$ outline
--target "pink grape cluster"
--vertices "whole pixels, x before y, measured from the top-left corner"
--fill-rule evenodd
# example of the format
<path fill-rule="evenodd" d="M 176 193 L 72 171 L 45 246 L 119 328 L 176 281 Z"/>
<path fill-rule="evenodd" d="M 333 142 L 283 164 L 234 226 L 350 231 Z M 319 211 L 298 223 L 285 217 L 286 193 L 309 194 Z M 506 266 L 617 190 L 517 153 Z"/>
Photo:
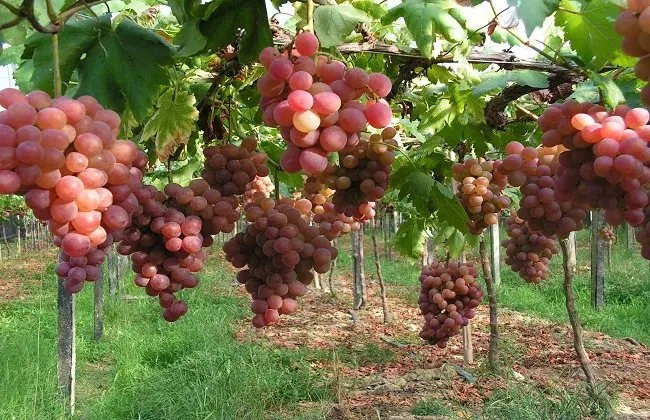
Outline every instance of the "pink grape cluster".
<path fill-rule="evenodd" d="M 558 154 L 567 149 L 560 146 L 534 148 L 524 146 L 517 142 L 511 142 L 506 147 L 507 156 L 497 170 L 506 174 L 511 185 L 519 187 L 522 195 L 517 213 L 519 217 L 527 221 L 529 227 L 534 231 L 543 233 L 547 236 L 555 236 L 566 237 L 570 232 L 582 229 L 583 223 L 586 213 L 584 209 L 568 201 L 559 199 L 556 190 L 554 177 L 559 166 Z"/>
<path fill-rule="evenodd" d="M 511 200 L 502 194 L 507 185 L 507 177 L 496 170 L 502 161 L 491 161 L 482 159 L 469 159 L 462 163 L 455 163 L 452 168 L 454 179 L 459 182 L 457 195 L 469 218 L 469 232 L 475 235 L 480 235 L 488 226 L 497 224 L 499 213 L 511 207 Z"/>
<path fill-rule="evenodd" d="M 317 227 L 311 226 L 308 215 L 311 209 L 310 203 L 306 200 L 293 201 L 287 198 L 277 201 L 266 197 L 246 210 L 246 220 L 249 222 L 245 230 L 224 244 L 223 248 L 227 259 L 235 268 L 242 269 L 237 276 L 238 281 L 245 285 L 253 300 L 251 308 L 254 314 L 252 324 L 258 328 L 277 323 L 280 314 L 291 314 L 297 310 L 296 298 L 304 295 L 313 279 L 312 269 L 319 274 L 329 270 L 331 260 L 336 259 L 337 251 L 324 236 L 320 235 Z"/>
<path fill-rule="evenodd" d="M 26 203 L 40 220 L 47 221 L 49 230 L 55 237 L 54 243 L 62 249 L 62 261 L 56 268 L 56 273 L 65 279 L 65 289 L 74 293 L 81 291 L 85 281 L 95 281 L 101 274 L 99 267 L 113 242 L 130 223 L 132 217 L 138 210 L 138 202 L 133 193 L 141 187 L 144 169 L 148 161 L 147 156 L 132 141 L 118 140 L 120 117 L 115 112 L 105 109 L 91 96 L 83 96 L 76 100 L 65 97 L 52 99 L 46 92 L 36 91 L 25 94 L 15 89 L 8 88 L 0 91 L 0 104 L 5 110 L 0 113 L 0 194 L 24 193 Z"/>
<path fill-rule="evenodd" d="M 483 290 L 476 280 L 478 275 L 473 263 L 461 263 L 452 260 L 446 263 L 434 261 L 430 266 L 423 267 L 419 279 L 421 286 L 418 304 L 424 319 L 424 324 L 419 336 L 430 343 L 442 348 L 446 347 L 449 338 L 459 333 L 462 327 L 467 325 L 470 319 L 474 318 L 476 309 L 483 299 Z"/>
<path fill-rule="evenodd" d="M 213 242 L 212 236 L 221 233 L 229 233 L 233 231 L 236 223 L 241 218 L 238 208 L 238 201 L 233 197 L 222 197 L 218 190 L 211 188 L 205 179 L 196 179 L 191 181 L 188 187 L 183 187 L 175 183 L 167 184 L 164 189 L 164 193 L 170 198 L 166 206 L 179 210 L 183 215 L 200 217 L 202 221 L 201 233 L 203 237 L 204 247 L 209 247 Z"/>
<path fill-rule="evenodd" d="M 503 241 L 502 245 L 506 250 L 506 254 L 505 263 L 515 272 L 528 283 L 538 284 L 549 276 L 549 264 L 552 256 L 558 252 L 554 242 L 555 237 L 548 237 L 542 234 L 532 232 L 525 221 L 513 214 L 506 219 L 506 232 L 509 238 Z"/>
<path fill-rule="evenodd" d="M 545 146 L 553 146 L 561 144 L 568 149 L 560 154 L 559 163 L 554 178 L 555 200 L 586 210 L 600 208 L 605 210 L 605 219 L 611 226 L 618 226 L 625 220 L 633 226 L 640 226 L 644 221 L 644 209 L 648 203 L 648 194 L 646 186 L 650 181 L 650 148 L 647 143 L 650 138 L 650 113 L 642 108 L 631 109 L 621 104 L 613 112 L 591 104 L 568 101 L 563 104 L 549 107 L 540 118 L 539 124 L 544 134 L 542 140 Z M 564 230 L 578 230 L 573 225 Z"/>
<path fill-rule="evenodd" d="M 254 138 L 246 138 L 239 147 L 230 143 L 217 146 L 209 146 L 204 149 L 205 164 L 202 176 L 211 188 L 216 190 L 224 197 L 231 197 L 237 195 L 243 195 L 246 191 L 247 185 L 258 177 L 264 177 L 269 175 L 269 170 L 266 164 L 268 158 L 265 153 L 256 152 L 257 142 Z"/>
<path fill-rule="evenodd" d="M 397 147 L 397 142 L 392 138 L 395 132 L 394 128 L 390 127 L 383 130 L 382 135 L 374 134 L 367 140 L 363 139 L 355 146 L 347 147 L 339 152 L 339 165 L 328 165 L 325 170 L 319 174 L 320 181 L 335 192 L 331 198 L 337 212 L 361 222 L 369 220 L 375 215 L 375 203 L 383 197 L 387 191 L 395 155 L 392 149 Z"/>
<path fill-rule="evenodd" d="M 605 241 L 608 242 L 614 243 L 616 240 L 616 236 L 613 230 L 609 227 L 603 227 L 600 231 L 601 238 Z"/>
<path fill-rule="evenodd" d="M 319 173 L 326 169 L 329 154 L 357 144 L 362 133 L 369 125 L 380 130 L 389 125 L 392 119 L 392 111 L 384 98 L 390 93 L 392 85 L 388 77 L 379 73 L 368 73 L 360 68 L 347 69 L 343 62 L 334 60 L 330 62 L 326 56 L 311 57 L 318 53 L 319 42 L 315 35 L 305 31 L 296 37 L 292 56 L 285 56 L 273 47 L 267 47 L 260 53 L 259 60 L 268 72 L 258 80 L 257 87 L 262 96 L 260 104 L 265 125 L 272 127 L 280 127 L 282 138 L 289 144 L 281 160 L 281 166 L 286 172 L 293 173 L 303 170 L 309 173 Z"/>
<path fill-rule="evenodd" d="M 257 200 L 270 197 L 275 189 L 275 187 L 272 181 L 269 176 L 257 176 L 246 186 L 246 190 L 244 194 L 244 203 L 245 207 L 249 206 L 254 204 Z"/>
<path fill-rule="evenodd" d="M 648 82 L 650 79 L 650 3 L 646 0 L 627 0 L 627 6 L 616 19 L 614 27 L 617 33 L 623 36 L 622 45 L 622 51 L 626 54 L 633 57 L 640 57 L 634 69 L 636 76 L 641 80 Z M 650 85 L 646 85 L 641 92 L 641 99 L 646 104 L 650 104 Z"/>
<path fill-rule="evenodd" d="M 334 205 L 331 201 L 335 191 L 324 186 L 316 176 L 311 176 L 306 178 L 303 190 L 301 194 L 311 203 L 312 218 L 312 222 L 318 226 L 321 234 L 330 240 L 337 238 L 352 231 L 358 231 L 361 227 L 361 223 L 353 218 L 337 212 Z"/>
<path fill-rule="evenodd" d="M 207 257 L 201 249 L 206 243 L 206 239 L 201 235 L 202 225 L 201 218 L 193 215 L 187 216 L 177 209 L 165 205 L 168 199 L 167 195 L 152 186 L 145 186 L 137 192 L 138 202 L 143 211 L 133 219 L 133 224 L 124 233 L 123 238 L 117 249 L 121 255 L 131 255 L 132 268 L 136 275 L 134 281 L 137 286 L 144 287 L 148 296 L 157 296 L 163 311 L 163 317 L 166 321 L 173 322 L 177 320 L 187 312 L 187 305 L 183 301 L 176 298 L 173 294 L 184 288 L 195 288 L 199 282 L 194 273 L 200 272 Z"/>

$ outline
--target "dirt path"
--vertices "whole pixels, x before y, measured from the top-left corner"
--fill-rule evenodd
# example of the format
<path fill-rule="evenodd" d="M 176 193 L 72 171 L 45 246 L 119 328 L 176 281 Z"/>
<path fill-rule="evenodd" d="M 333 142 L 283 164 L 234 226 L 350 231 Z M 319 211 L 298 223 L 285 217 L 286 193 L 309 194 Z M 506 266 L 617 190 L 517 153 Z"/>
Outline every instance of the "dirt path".
<path fill-rule="evenodd" d="M 369 343 L 376 345 L 369 350 L 380 357 L 369 354 L 367 363 L 351 363 L 337 362 L 341 357 L 313 361 L 312 366 L 334 380 L 340 403 L 329 412 L 332 418 L 385 418 L 405 419 L 414 417 L 408 413 L 415 403 L 436 398 L 479 410 L 483 402 L 494 390 L 508 386 L 508 380 L 491 377 L 482 366 L 487 352 L 489 335 L 487 305 L 482 305 L 473 323 L 474 365 L 464 366 L 461 336 L 452 339 L 445 350 L 423 344 L 418 335 L 422 319 L 416 307 L 399 296 L 411 292 L 417 296 L 418 290 L 404 290 L 389 295 L 389 306 L 395 321 L 387 326 L 383 324 L 377 284 L 370 282 L 368 307 L 357 312 L 359 320 L 356 324 L 347 310 L 351 303 L 350 279 L 338 275 L 336 282 L 337 297 L 313 289 L 302 299 L 301 309 L 296 315 L 282 318 L 277 326 L 259 332 L 243 322 L 237 334 L 239 338 L 260 342 L 264 345 L 291 348 L 308 348 L 328 354 L 367 350 Z M 542 390 L 563 389 L 573 390 L 581 386 L 582 374 L 572 346 L 572 335 L 568 325 L 550 323 L 503 308 L 500 313 L 503 352 L 507 355 L 512 381 L 521 381 Z M 597 372 L 617 395 L 616 408 L 623 418 L 650 418 L 650 350 L 646 347 L 599 333 L 585 332 L 586 347 Z M 476 377 L 477 381 L 471 385 L 457 373 L 456 367 L 461 367 Z M 394 356 L 378 360 L 387 351 Z"/>

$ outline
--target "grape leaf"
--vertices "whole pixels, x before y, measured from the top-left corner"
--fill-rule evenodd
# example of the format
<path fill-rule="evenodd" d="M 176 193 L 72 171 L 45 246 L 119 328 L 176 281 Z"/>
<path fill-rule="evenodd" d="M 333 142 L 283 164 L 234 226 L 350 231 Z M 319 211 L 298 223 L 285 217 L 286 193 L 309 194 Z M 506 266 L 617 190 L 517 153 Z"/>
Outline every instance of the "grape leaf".
<path fill-rule="evenodd" d="M 180 47 L 176 54 L 178 57 L 188 57 L 200 52 L 204 49 L 207 43 L 207 39 L 200 31 L 199 27 L 200 19 L 192 18 L 184 23 L 181 29 L 174 38 L 174 44 Z"/>
<path fill-rule="evenodd" d="M 110 18 L 102 18 L 100 19 L 86 19 L 78 21 L 71 21 L 64 26 L 64 30 L 59 35 L 59 53 L 61 77 L 64 85 L 68 83 L 74 71 L 78 66 L 83 55 L 97 42 L 99 27 L 107 20 L 110 29 Z M 41 89 L 53 95 L 53 64 L 51 40 L 51 36 L 38 33 L 29 37 L 26 43 L 26 54 L 32 53 L 34 72 L 31 79 L 34 89 Z"/>
<path fill-rule="evenodd" d="M 434 181 L 435 188 L 431 190 L 437 209 L 437 214 L 439 219 L 446 221 L 460 231 L 465 233 L 467 230 L 467 224 L 469 220 L 467 215 L 461 204 L 448 187 L 438 181 Z"/>
<path fill-rule="evenodd" d="M 329 47 L 337 45 L 343 42 L 348 35 L 353 31 L 358 22 L 370 22 L 370 17 L 364 12 L 347 3 L 343 3 L 335 6 L 326 5 L 317 7 L 314 13 L 314 28 L 322 47 Z"/>
<path fill-rule="evenodd" d="M 172 63 L 172 46 L 153 32 L 127 19 L 122 20 L 116 28 L 112 27 L 111 14 L 105 14 L 100 17 L 68 22 L 59 36 L 60 64 L 63 84 L 68 84 L 74 70 L 78 70 L 79 85 L 75 93 L 78 96 L 87 94 L 92 95 L 104 106 L 121 113 L 128 104 L 138 122 L 144 120 L 158 95 L 160 88 L 168 83 L 169 75 L 163 67 Z M 33 59 L 34 72 L 31 78 L 34 88 L 53 93 L 53 83 L 51 39 L 48 35 L 34 34 L 28 40 L 24 57 Z"/>
<path fill-rule="evenodd" d="M 213 51 L 223 48 L 237 41 L 241 31 L 243 28 L 243 34 L 240 39 L 239 58 L 242 62 L 247 63 L 256 61 L 260 52 L 264 47 L 271 46 L 273 41 L 268 21 L 266 6 L 264 0 L 222 0 L 203 4 L 204 10 L 203 20 L 199 25 L 201 33 L 207 38 L 207 43 Z"/>
<path fill-rule="evenodd" d="M 615 32 L 613 21 L 620 11 L 616 5 L 607 0 L 579 0 L 562 0 L 560 5 L 562 10 L 557 11 L 555 21 L 556 25 L 563 28 L 565 33 L 565 39 L 570 43 L 572 48 L 585 63 L 591 63 L 594 68 L 599 68 L 609 61 L 615 64 L 628 67 L 634 60 L 625 56 L 621 50 L 621 37 Z"/>
<path fill-rule="evenodd" d="M 384 7 L 380 4 L 374 2 L 370 0 L 357 0 L 352 2 L 352 5 L 356 8 L 367 13 L 370 16 L 375 19 L 379 19 L 385 15 L 386 11 Z"/>
<path fill-rule="evenodd" d="M 560 0 L 507 0 L 507 4 L 516 8 L 518 18 L 522 20 L 525 26 L 526 34 L 530 37 L 533 31 L 537 28 L 542 26 L 545 19 L 557 10 Z"/>
<path fill-rule="evenodd" d="M 190 18 L 193 7 L 199 3 L 197 0 L 168 0 L 168 4 L 171 9 L 172 13 L 176 18 L 179 24 L 183 24 Z"/>
<path fill-rule="evenodd" d="M 386 25 L 390 24 L 402 16 L 409 31 L 416 43 L 421 54 L 428 58 L 432 58 L 433 48 L 433 44 L 437 33 L 441 35 L 446 39 L 450 41 L 459 41 L 465 38 L 466 34 L 460 23 L 453 18 L 447 11 L 457 5 L 453 2 L 448 0 L 407 0 L 402 3 L 388 10 L 388 11 L 381 20 L 382 24 Z"/>
<path fill-rule="evenodd" d="M 463 250 L 465 246 L 465 238 L 462 232 L 454 228 L 454 231 L 450 237 L 447 242 L 447 246 L 449 253 L 452 258 L 457 258 Z"/>
<path fill-rule="evenodd" d="M 395 237 L 392 242 L 395 249 L 403 255 L 412 258 L 417 259 L 423 253 L 425 223 L 423 219 L 412 217 L 401 224 Z"/>
<path fill-rule="evenodd" d="M 618 105 L 627 101 L 620 88 L 611 77 L 599 74 L 594 72 L 591 75 L 594 84 L 602 93 L 602 98 L 606 106 L 610 108 L 614 108 Z"/>
<path fill-rule="evenodd" d="M 546 88 L 549 86 L 548 75 L 542 72 L 531 70 L 512 70 L 514 71 L 496 72 L 485 73 L 481 75 L 483 81 L 472 89 L 475 96 L 481 96 L 496 90 L 501 90 L 511 83 L 514 83 L 521 86 L 529 86 L 537 88 Z"/>
<path fill-rule="evenodd" d="M 151 118 L 144 127 L 141 137 L 141 141 L 144 141 L 155 136 L 155 149 L 159 159 L 164 162 L 176 149 L 180 145 L 186 144 L 189 139 L 190 134 L 195 130 L 199 112 L 194 106 L 196 99 L 192 94 L 182 91 L 175 93 L 173 88 L 170 88 L 161 95 L 157 102 L 157 109 Z"/>

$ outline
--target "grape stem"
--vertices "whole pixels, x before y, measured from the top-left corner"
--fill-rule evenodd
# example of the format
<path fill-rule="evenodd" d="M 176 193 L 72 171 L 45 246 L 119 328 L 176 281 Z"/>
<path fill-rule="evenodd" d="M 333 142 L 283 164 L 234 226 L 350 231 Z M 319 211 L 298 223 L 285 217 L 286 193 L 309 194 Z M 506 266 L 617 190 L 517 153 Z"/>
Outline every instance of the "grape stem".
<path fill-rule="evenodd" d="M 309 32 L 314 33 L 314 21 L 313 17 L 314 9 L 314 0 L 307 0 L 307 25 L 304 29 Z"/>
<path fill-rule="evenodd" d="M 58 97 L 62 95 L 62 85 L 60 67 L 59 46 L 57 33 L 53 33 L 52 36 L 53 62 L 53 78 L 54 96 Z"/>

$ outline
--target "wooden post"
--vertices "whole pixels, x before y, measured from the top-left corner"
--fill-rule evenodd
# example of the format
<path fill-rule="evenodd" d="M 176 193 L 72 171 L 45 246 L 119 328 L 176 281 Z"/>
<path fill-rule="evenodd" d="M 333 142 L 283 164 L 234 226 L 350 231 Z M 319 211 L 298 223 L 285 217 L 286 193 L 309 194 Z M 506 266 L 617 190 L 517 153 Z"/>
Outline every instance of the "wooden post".
<path fill-rule="evenodd" d="M 492 369 L 498 371 L 500 367 L 499 352 L 499 348 L 498 344 L 499 340 L 499 335 L 497 311 L 497 295 L 495 287 L 492 280 L 491 269 L 486 245 L 484 237 L 481 237 L 479 246 L 482 268 L 483 268 L 484 280 L 486 285 L 489 303 L 490 335 L 488 357 L 488 363 Z"/>
<path fill-rule="evenodd" d="M 568 239 L 568 257 L 570 262 L 570 266 L 572 270 L 572 274 L 575 274 L 577 267 L 576 241 L 576 232 L 570 232 Z"/>
<path fill-rule="evenodd" d="M 361 289 L 363 296 L 364 304 L 367 300 L 366 279 L 365 276 L 365 248 L 364 244 L 365 228 L 365 224 L 361 224 L 361 228 L 358 232 L 359 246 L 359 268 L 361 283 Z"/>
<path fill-rule="evenodd" d="M 491 272 L 493 279 L 494 285 L 497 291 L 499 290 L 501 278 L 500 273 L 500 235 L 498 219 L 497 220 L 497 224 L 489 226 L 490 248 L 490 254 Z"/>
<path fill-rule="evenodd" d="M 435 251 L 434 242 L 432 238 L 426 238 L 427 258 L 427 265 L 431 265 L 435 259 Z"/>
<path fill-rule="evenodd" d="M 469 364 L 473 364 L 474 362 L 473 346 L 472 339 L 472 325 L 470 320 L 467 325 L 462 328 L 463 353 L 463 357 L 465 362 Z"/>
<path fill-rule="evenodd" d="M 384 221 L 383 225 L 384 231 L 385 256 L 387 261 L 392 261 L 392 250 L 390 244 L 392 232 L 391 231 L 391 214 L 386 210 L 384 210 Z"/>
<path fill-rule="evenodd" d="M 16 231 L 17 239 L 17 252 L 19 256 L 20 256 L 22 252 L 21 241 L 21 220 L 20 215 L 17 215 L 17 227 Z"/>
<path fill-rule="evenodd" d="M 575 305 L 575 295 L 572 285 L 573 270 L 568 253 L 568 244 L 566 239 L 560 239 L 560 245 L 562 250 L 563 260 L 564 281 L 563 285 L 564 289 L 566 307 L 569 320 L 572 328 L 573 334 L 574 347 L 587 381 L 588 391 L 591 397 L 600 403 L 603 407 L 607 409 L 608 405 L 606 401 L 607 397 L 604 391 L 599 395 L 597 384 L 598 380 L 591 367 L 589 357 L 584 347 L 583 332 L 579 318 L 579 314 Z"/>
<path fill-rule="evenodd" d="M 321 278 L 320 274 L 312 270 L 313 271 L 314 279 L 314 285 L 315 289 L 320 290 L 322 290 Z"/>
<path fill-rule="evenodd" d="M 634 227 L 632 227 L 629 223 L 625 223 L 626 227 L 626 247 L 628 251 L 630 251 L 634 249 L 635 243 L 635 238 Z"/>
<path fill-rule="evenodd" d="M 376 232 L 376 228 L 372 232 L 372 237 L 374 256 L 377 273 L 380 287 L 383 315 L 383 323 L 390 323 L 390 316 L 386 294 L 386 289 L 382 270 L 381 266 L 379 249 Z"/>
<path fill-rule="evenodd" d="M 359 230 L 350 232 L 353 262 L 353 294 L 354 298 L 353 303 L 353 308 L 357 310 L 364 306 L 365 300 L 363 284 L 360 267 L 361 262 L 359 252 Z"/>
<path fill-rule="evenodd" d="M 58 349 L 57 372 L 57 389 L 60 394 L 68 400 L 70 414 L 74 414 L 75 402 L 75 375 L 76 363 L 75 340 L 75 302 L 74 295 L 64 289 L 64 278 L 58 278 L 58 293 L 57 297 L 58 315 Z"/>
<path fill-rule="evenodd" d="M 599 210 L 593 210 L 591 230 L 591 306 L 595 309 L 599 310 L 604 307 L 605 267 L 605 245 L 600 233 L 600 228 L 604 221 L 603 212 Z"/>
<path fill-rule="evenodd" d="M 98 341 L 102 338 L 103 334 L 103 271 L 103 265 L 99 266 L 100 271 L 100 275 L 98 279 L 94 282 L 94 340 Z"/>
<path fill-rule="evenodd" d="M 333 297 L 335 295 L 334 284 L 334 274 L 337 264 L 338 259 L 338 255 L 337 254 L 337 258 L 334 259 L 330 268 L 329 275 L 329 287 L 330 293 Z M 333 241 L 333 245 L 336 249 L 338 240 L 335 238 Z"/>
<path fill-rule="evenodd" d="M 107 274 L 109 286 L 109 296 L 114 299 L 117 295 L 117 280 L 115 270 L 115 252 L 114 247 L 115 246 L 111 245 L 111 250 L 107 255 L 106 262 Z"/>

